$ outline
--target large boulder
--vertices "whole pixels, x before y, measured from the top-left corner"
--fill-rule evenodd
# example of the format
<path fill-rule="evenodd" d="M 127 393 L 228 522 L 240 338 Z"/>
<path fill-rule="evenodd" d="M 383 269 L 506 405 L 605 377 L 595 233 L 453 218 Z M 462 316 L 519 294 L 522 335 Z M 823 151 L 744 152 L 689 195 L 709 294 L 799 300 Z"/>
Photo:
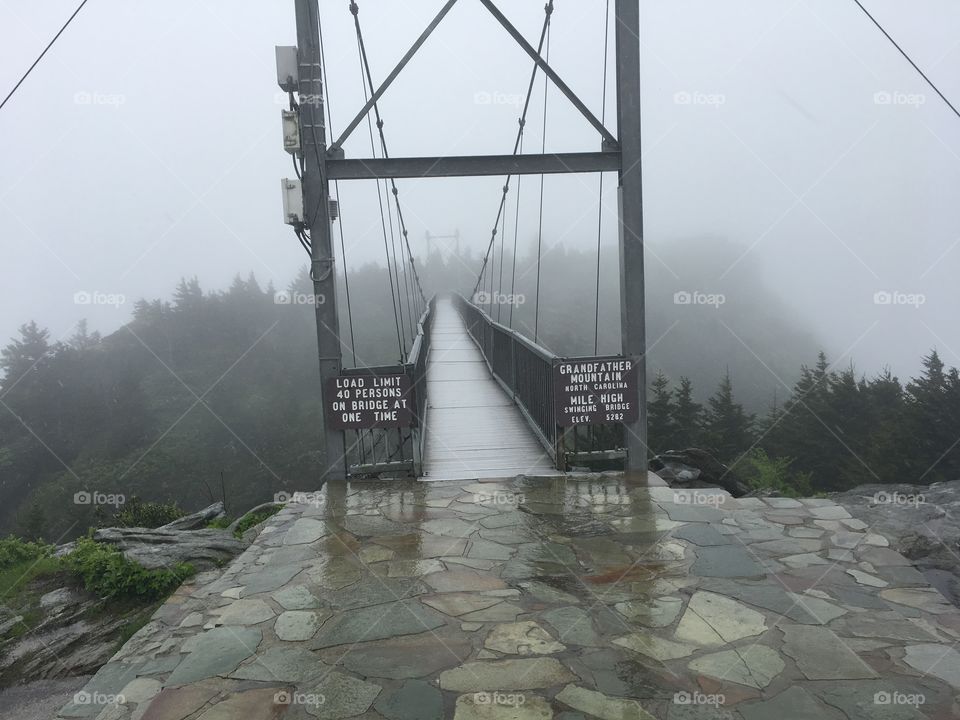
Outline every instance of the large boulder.
<path fill-rule="evenodd" d="M 649 464 L 651 469 L 671 487 L 690 488 L 719 487 L 725 489 L 734 497 L 739 497 L 748 493 L 748 487 L 732 470 L 707 451 L 699 448 L 688 448 L 683 450 L 663 452 L 654 457 Z"/>
<path fill-rule="evenodd" d="M 864 485 L 832 496 L 835 501 L 847 509 L 852 516 L 868 524 L 869 531 L 884 536 L 896 550 L 912 561 L 931 583 L 956 605 L 960 606 L 960 480 L 929 485 L 887 484 Z"/>
<path fill-rule="evenodd" d="M 219 566 L 247 548 L 247 543 L 234 537 L 231 533 L 218 529 L 185 530 L 130 528 L 104 528 L 96 531 L 93 538 L 98 542 L 115 545 L 130 559 L 149 569 L 171 568 L 180 563 L 189 563 L 199 570 Z"/>

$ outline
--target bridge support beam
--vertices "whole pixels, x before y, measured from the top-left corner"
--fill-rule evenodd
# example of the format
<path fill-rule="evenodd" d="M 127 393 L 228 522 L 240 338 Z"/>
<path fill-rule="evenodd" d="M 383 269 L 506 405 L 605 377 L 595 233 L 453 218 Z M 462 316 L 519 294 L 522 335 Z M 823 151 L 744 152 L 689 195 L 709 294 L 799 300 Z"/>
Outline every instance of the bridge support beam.
<path fill-rule="evenodd" d="M 636 359 L 639 364 L 637 382 L 639 416 L 637 421 L 626 425 L 627 471 L 645 473 L 647 469 L 647 408 L 644 259 L 641 154 L 641 119 L 639 13 L 639 0 L 615 0 L 615 30 L 618 130 L 621 161 L 618 192 L 619 225 L 622 353 Z"/>
<path fill-rule="evenodd" d="M 295 0 L 299 73 L 299 96 L 310 101 L 300 103 L 300 131 L 304 163 L 302 185 L 306 227 L 309 231 L 312 243 L 311 274 L 315 295 L 324 301 L 314 303 L 318 338 L 320 381 L 320 407 L 325 409 L 326 380 L 340 375 L 342 361 L 334 266 L 334 257 L 332 252 L 329 183 L 325 162 L 327 150 L 319 30 L 318 0 Z M 346 480 L 346 465 L 344 432 L 328 427 L 324 421 L 324 440 L 321 458 L 322 480 Z"/>
<path fill-rule="evenodd" d="M 620 153 L 612 150 L 595 152 L 501 155 L 339 159 L 330 156 L 326 162 L 329 180 L 339 180 L 393 178 L 423 178 L 477 176 L 608 172 L 620 170 Z"/>

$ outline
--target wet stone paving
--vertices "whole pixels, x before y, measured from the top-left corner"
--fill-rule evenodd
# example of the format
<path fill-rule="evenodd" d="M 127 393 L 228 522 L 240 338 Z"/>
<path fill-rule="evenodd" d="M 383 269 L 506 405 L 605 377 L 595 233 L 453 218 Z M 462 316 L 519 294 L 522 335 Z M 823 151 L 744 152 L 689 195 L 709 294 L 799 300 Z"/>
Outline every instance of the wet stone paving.
<path fill-rule="evenodd" d="M 490 482 L 361 482 L 329 486 L 304 502 L 291 502 L 267 523 L 255 543 L 224 570 L 199 575 L 179 590 L 61 712 L 60 718 L 183 720 L 354 718 L 409 720 L 583 719 L 854 720 L 944 719 L 960 717 L 960 615 L 885 539 L 827 499 L 734 499 L 721 491 L 668 489 L 654 476 L 639 484 L 616 474 Z"/>

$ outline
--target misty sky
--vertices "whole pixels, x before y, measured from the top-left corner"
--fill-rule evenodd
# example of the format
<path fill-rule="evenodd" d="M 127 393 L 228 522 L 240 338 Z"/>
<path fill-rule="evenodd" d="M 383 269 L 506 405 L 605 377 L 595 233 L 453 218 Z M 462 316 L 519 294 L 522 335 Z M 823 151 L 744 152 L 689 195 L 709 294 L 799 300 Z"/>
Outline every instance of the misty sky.
<path fill-rule="evenodd" d="M 960 284 L 955 280 L 960 263 L 960 121 L 850 0 L 641 0 L 645 233 L 652 246 L 647 271 L 683 277 L 685 268 L 660 264 L 655 246 L 705 235 L 729 238 L 760 264 L 767 282 L 813 327 L 834 357 L 846 353 L 868 372 L 888 363 L 901 377 L 916 371 L 920 356 L 936 345 L 950 364 L 960 365 Z M 50 328 L 53 340 L 69 336 L 82 316 L 104 333 L 126 321 L 136 297 L 167 297 L 180 276 L 197 275 L 206 289 L 224 288 L 239 271 L 285 287 L 306 257 L 280 214 L 279 179 L 294 172 L 281 144 L 279 114 L 287 100 L 275 84 L 274 44 L 295 44 L 293 0 L 173 0 L 159 4 L 92 0 L 0 114 L 0 342 L 31 318 Z M 392 156 L 510 152 L 531 63 L 476 0 L 461 0 L 380 103 Z M 424 234 L 460 231 L 465 245 L 480 253 L 489 239 L 502 178 L 398 181 L 415 254 L 425 250 Z M 869 8 L 956 105 L 960 100 L 960 4 L 946 0 L 867 0 Z M 557 0 L 553 23 L 550 62 L 599 117 L 601 111 L 604 17 L 602 0 Z M 75 0 L 0 0 L 0 95 L 5 95 L 76 6 Z M 383 78 L 441 5 L 440 0 L 358 2 L 374 79 Z M 334 133 L 338 133 L 364 100 L 349 2 L 321 0 Z M 592 246 L 597 241 L 597 176 L 554 176 L 545 181 L 544 245 Z M 383 249 L 374 183 L 340 184 L 348 264 L 382 260 Z M 557 92 L 550 90 L 546 149 L 557 151 L 597 150 L 599 137 Z M 534 43 L 542 21 L 544 0 L 512 0 L 500 6 Z M 536 179 L 522 184 L 520 253 L 536 245 Z M 604 252 L 616 252 L 614 181 L 610 176 L 604 194 Z M 537 86 L 524 147 L 536 151 L 541 145 L 542 85 Z M 369 156 L 367 128 L 362 124 L 345 146 L 349 157 Z M 104 301 L 126 298 L 119 306 L 77 304 L 77 292 Z M 607 124 L 615 127 L 614 97 L 608 94 Z M 732 268 L 717 267 L 718 282 Z"/>

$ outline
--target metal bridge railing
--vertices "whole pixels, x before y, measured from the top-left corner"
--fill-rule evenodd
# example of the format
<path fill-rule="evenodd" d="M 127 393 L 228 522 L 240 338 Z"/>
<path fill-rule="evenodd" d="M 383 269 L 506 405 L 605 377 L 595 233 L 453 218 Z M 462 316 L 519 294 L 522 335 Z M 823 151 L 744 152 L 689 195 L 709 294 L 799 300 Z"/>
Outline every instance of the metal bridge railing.
<path fill-rule="evenodd" d="M 556 355 L 514 330 L 494 321 L 487 313 L 460 295 L 455 295 L 454 299 L 468 332 L 481 351 L 492 374 L 517 405 L 533 431 L 550 455 L 558 469 L 565 470 L 571 465 L 582 463 L 599 463 L 619 461 L 626 457 L 624 429 L 622 425 L 614 423 L 609 424 L 563 428 L 557 425 L 554 378 L 554 364 L 566 359 Z"/>
<path fill-rule="evenodd" d="M 370 476 L 396 473 L 420 476 L 423 452 L 425 417 L 428 404 L 426 374 L 430 343 L 430 336 L 435 302 L 433 298 L 417 323 L 418 332 L 405 363 L 400 365 L 342 369 L 343 375 L 407 374 L 411 379 L 414 407 L 414 425 L 408 428 L 379 428 L 345 431 L 346 439 L 348 473 L 353 476 Z"/>

